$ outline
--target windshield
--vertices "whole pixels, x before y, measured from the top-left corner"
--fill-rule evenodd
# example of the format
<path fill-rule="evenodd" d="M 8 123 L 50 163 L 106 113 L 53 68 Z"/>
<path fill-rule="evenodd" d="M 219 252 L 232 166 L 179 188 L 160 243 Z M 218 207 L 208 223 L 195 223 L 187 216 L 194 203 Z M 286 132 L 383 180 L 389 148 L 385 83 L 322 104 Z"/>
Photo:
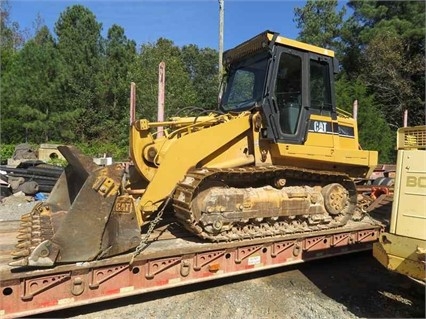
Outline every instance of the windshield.
<path fill-rule="evenodd" d="M 254 58 L 241 62 L 230 68 L 224 80 L 222 88 L 222 96 L 220 105 L 222 110 L 227 111 L 242 111 L 251 108 L 258 101 L 262 100 L 267 68 L 268 58 L 263 54 L 261 57 Z"/>

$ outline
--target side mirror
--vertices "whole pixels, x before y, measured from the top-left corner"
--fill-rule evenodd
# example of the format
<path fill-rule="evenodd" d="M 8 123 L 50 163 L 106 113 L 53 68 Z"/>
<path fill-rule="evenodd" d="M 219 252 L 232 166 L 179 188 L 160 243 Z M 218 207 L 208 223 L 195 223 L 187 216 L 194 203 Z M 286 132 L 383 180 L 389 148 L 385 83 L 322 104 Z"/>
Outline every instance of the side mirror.
<path fill-rule="evenodd" d="M 333 59 L 333 73 L 336 74 L 340 73 L 340 64 L 337 58 L 335 56 Z"/>

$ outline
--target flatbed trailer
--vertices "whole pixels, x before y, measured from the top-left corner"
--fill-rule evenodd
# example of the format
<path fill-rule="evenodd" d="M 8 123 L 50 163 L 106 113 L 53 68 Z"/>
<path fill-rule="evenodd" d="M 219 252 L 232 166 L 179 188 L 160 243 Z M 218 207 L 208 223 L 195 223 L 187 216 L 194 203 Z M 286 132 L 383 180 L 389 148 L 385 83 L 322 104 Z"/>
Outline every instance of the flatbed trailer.
<path fill-rule="evenodd" d="M 349 222 L 345 227 L 310 233 L 303 236 L 296 234 L 231 242 L 223 242 L 215 243 L 202 241 L 185 232 L 176 225 L 167 225 L 158 229 L 150 238 L 149 245 L 137 256 L 132 261 L 133 253 L 90 262 L 59 265 L 53 268 L 31 269 L 14 268 L 7 265 L 11 260 L 10 253 L 14 245 L 18 221 L 0 222 L 0 273 L 1 283 L 0 316 L 4 318 L 22 317 L 145 293 L 232 276 L 329 257 L 372 249 L 372 244 L 377 241 L 384 229 L 383 225 L 370 217 L 365 217 L 362 222 Z"/>

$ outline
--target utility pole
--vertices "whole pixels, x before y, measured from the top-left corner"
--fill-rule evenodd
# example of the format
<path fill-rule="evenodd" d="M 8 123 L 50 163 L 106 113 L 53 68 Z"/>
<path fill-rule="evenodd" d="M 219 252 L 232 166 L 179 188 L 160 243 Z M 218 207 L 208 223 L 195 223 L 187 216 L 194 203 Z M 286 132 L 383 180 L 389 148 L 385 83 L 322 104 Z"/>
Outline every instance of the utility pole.
<path fill-rule="evenodd" d="M 223 71 L 223 63 L 222 59 L 223 55 L 223 47 L 224 19 L 224 0 L 218 0 L 219 2 L 219 80 L 220 82 L 222 77 Z"/>

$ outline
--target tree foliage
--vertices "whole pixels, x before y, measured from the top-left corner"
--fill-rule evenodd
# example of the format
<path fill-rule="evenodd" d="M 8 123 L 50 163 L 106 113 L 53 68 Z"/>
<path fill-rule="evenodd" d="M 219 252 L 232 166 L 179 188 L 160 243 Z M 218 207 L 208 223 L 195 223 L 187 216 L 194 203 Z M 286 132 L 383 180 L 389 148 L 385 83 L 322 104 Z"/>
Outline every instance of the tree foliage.
<path fill-rule="evenodd" d="M 136 43 L 126 37 L 124 29 L 120 26 L 114 25 L 108 30 L 107 37 L 103 42 L 103 49 L 105 56 L 101 59 L 100 82 L 97 91 L 100 106 L 96 115 L 100 120 L 97 124 L 91 131 L 95 133 L 102 142 L 116 142 L 118 136 L 121 146 L 126 144 L 128 132 L 127 127 L 129 120 L 128 112 L 129 98 L 129 85 L 131 81 L 130 71 L 132 66 L 135 62 L 136 56 Z"/>
<path fill-rule="evenodd" d="M 72 119 L 75 134 L 83 141 L 97 137 L 96 126 L 104 119 L 97 117 L 97 110 L 100 108 L 97 89 L 99 86 L 101 47 L 101 24 L 96 21 L 96 18 L 90 10 L 81 5 L 76 5 L 67 8 L 60 16 L 55 25 L 55 31 L 57 35 L 57 46 L 61 59 L 61 74 L 63 74 L 61 95 L 62 103 L 67 110 L 75 110 L 76 119 Z M 75 138 L 73 135 L 69 138 Z"/>
<path fill-rule="evenodd" d="M 61 137 L 55 129 L 63 120 L 67 115 L 57 111 L 60 103 L 56 98 L 58 91 L 58 58 L 53 38 L 47 27 L 42 27 L 34 38 L 27 42 L 23 48 L 18 54 L 11 67 L 11 71 L 6 74 L 2 86 L 6 92 L 12 92 L 15 94 L 4 94 L 2 104 L 2 118 L 5 118 L 3 123 L 9 129 L 17 123 L 21 124 L 16 135 L 9 135 L 14 143 L 18 139 L 24 137 L 33 136 L 33 141 L 38 143 L 58 139 Z"/>
<path fill-rule="evenodd" d="M 426 3 L 421 1 L 350 1 L 348 4 L 355 13 L 347 20 L 345 37 L 346 41 L 346 52 L 350 52 L 354 59 L 345 59 L 344 67 L 349 73 L 362 76 L 370 91 L 375 93 L 376 101 L 384 112 L 388 123 L 394 127 L 402 126 L 402 116 L 405 109 L 409 109 L 409 125 L 420 125 L 425 123 L 425 34 Z"/>
<path fill-rule="evenodd" d="M 78 144 L 95 154 L 96 150 L 121 156 L 127 155 L 129 94 L 130 82 L 137 84 L 137 116 L 156 120 L 158 92 L 158 66 L 161 61 L 166 62 L 166 94 L 165 99 L 166 117 L 185 115 L 200 115 L 206 110 L 215 109 L 217 104 L 218 76 L 217 51 L 209 48 L 200 48 L 193 44 L 180 47 L 163 37 L 152 43 L 144 43 L 139 46 L 126 36 L 125 30 L 120 25 L 112 25 L 102 37 L 102 25 L 88 8 L 78 5 L 67 7 L 58 18 L 52 34 L 39 15 L 36 19 L 33 35 L 29 38 L 10 17 L 10 5 L 8 1 L 0 1 L 0 25 L 0 75 L 1 113 L 0 126 L 2 143 L 38 143 L 51 141 Z M 381 162 L 392 161 L 395 153 L 393 149 L 396 128 L 402 125 L 402 111 L 409 109 L 409 125 L 425 124 L 425 1 L 349 1 L 346 5 L 336 0 L 308 0 L 302 7 L 296 8 L 294 20 L 300 31 L 298 39 L 308 43 L 335 50 L 341 63 L 342 71 L 336 81 L 337 101 L 340 106 L 349 110 L 355 98 L 359 103 L 358 122 L 361 145 L 365 148 L 379 150 Z"/>
<path fill-rule="evenodd" d="M 366 50 L 365 63 L 363 72 L 366 84 L 372 89 L 380 100 L 389 123 L 396 127 L 402 123 L 402 116 L 405 110 L 409 110 L 410 118 L 410 122 L 414 125 L 422 124 L 424 117 L 424 99 L 424 95 L 418 93 L 418 88 L 416 84 L 419 78 L 424 77 L 425 63 L 424 58 L 417 54 L 408 60 L 404 47 L 405 45 L 404 40 L 390 33 L 385 33 L 380 36 L 373 37 Z"/>
<path fill-rule="evenodd" d="M 200 49 L 197 45 L 187 45 L 182 48 L 182 58 L 185 65 L 186 72 L 187 72 L 196 94 L 196 98 L 195 105 L 204 109 L 209 110 L 216 109 L 217 103 L 219 83 L 218 85 L 217 75 L 219 71 L 217 61 L 217 53 L 215 50 L 208 48 L 204 48 Z"/>
<path fill-rule="evenodd" d="M 336 83 L 336 101 L 338 106 L 351 113 L 354 101 L 356 100 L 358 104 L 358 116 L 357 120 L 360 143 L 364 149 L 379 151 L 379 159 L 381 163 L 392 163 L 395 159 L 395 154 L 394 150 L 395 144 L 395 139 L 390 127 L 387 123 L 384 114 L 376 103 L 373 95 L 369 93 L 366 85 L 361 78 L 350 80 L 344 73 Z"/>
<path fill-rule="evenodd" d="M 337 12 L 338 0 L 308 0 L 304 7 L 295 7 L 295 20 L 297 27 L 300 31 L 298 38 L 301 42 L 302 41 L 329 49 L 336 49 L 339 45 L 340 30 L 342 26 L 343 20 L 346 10 L 344 6 Z"/>

